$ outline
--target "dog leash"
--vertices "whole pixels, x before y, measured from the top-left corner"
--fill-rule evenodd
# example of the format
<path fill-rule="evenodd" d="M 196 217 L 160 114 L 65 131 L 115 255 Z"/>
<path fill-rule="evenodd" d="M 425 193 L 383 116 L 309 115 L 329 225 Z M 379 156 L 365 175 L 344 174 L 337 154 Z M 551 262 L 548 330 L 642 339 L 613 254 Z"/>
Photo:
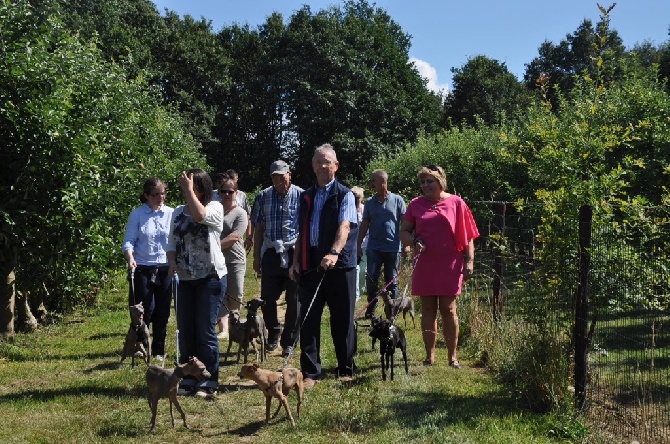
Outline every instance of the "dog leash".
<path fill-rule="evenodd" d="M 362 313 L 364 313 L 368 308 L 371 305 L 377 301 L 382 293 L 387 290 L 390 285 L 397 281 L 398 281 L 399 277 L 403 274 L 407 267 L 404 267 L 381 289 L 376 293 L 374 298 L 370 301 L 355 315 L 355 319 L 359 319 Z M 420 252 L 414 256 L 412 267 L 412 275 L 417 262 L 422 252 Z M 367 273 L 366 274 L 367 278 L 371 279 Z"/>
<path fill-rule="evenodd" d="M 405 297 L 410 283 L 412 279 L 414 271 L 418 262 L 418 260 L 421 255 L 423 251 L 420 251 L 414 258 L 412 262 L 412 270 L 403 290 L 401 298 Z M 398 306 L 394 308 L 395 313 L 392 313 L 391 322 L 393 325 L 397 317 L 401 311 L 399 304 Z"/>
<path fill-rule="evenodd" d="M 327 269 L 326 271 L 325 269 L 321 278 L 313 295 L 307 310 L 303 319 L 300 325 L 299 331 L 301 330 L 309 314 L 319 290 L 325 278 Z M 287 366 L 293 354 L 299 338 L 299 335 L 297 335 L 287 357 L 285 359 L 282 367 L 280 371 L 282 374 L 281 378 L 283 379 L 283 372 Z M 314 269 L 306 272 L 317 271 L 318 273 L 318 269 Z M 299 285 L 296 285 L 296 292 L 297 294 Z"/>
<path fill-rule="evenodd" d="M 172 283 L 172 290 L 173 290 L 175 317 L 177 322 L 176 335 L 176 365 L 179 365 L 180 361 L 179 342 L 178 314 L 178 294 L 179 278 L 177 273 L 175 272 L 173 276 Z"/>

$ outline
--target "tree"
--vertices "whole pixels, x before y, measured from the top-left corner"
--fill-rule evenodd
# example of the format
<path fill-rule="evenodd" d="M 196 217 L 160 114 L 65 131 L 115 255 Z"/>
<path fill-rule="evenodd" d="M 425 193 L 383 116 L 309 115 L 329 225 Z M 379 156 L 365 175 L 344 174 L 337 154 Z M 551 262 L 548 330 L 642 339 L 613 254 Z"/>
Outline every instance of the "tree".
<path fill-rule="evenodd" d="M 151 91 L 144 76 L 129 80 L 127 73 L 117 65 L 106 62 L 94 42 L 83 44 L 69 34 L 56 16 L 32 9 L 29 1 L 1 0 L 0 5 L 0 25 L 3 50 L 0 65 L 0 134 L 4 146 L 0 154 L 0 258 L 3 282 L 9 283 L 10 274 L 14 271 L 16 289 L 48 309 L 66 310 L 74 305 L 91 302 L 112 268 L 123 261 L 119 249 L 127 214 L 136 203 L 139 185 L 148 176 L 159 176 L 170 182 L 186 167 L 205 164 L 181 119 L 160 105 L 160 97 Z M 7 307 L 11 293 L 1 294 L 0 307 Z M 0 326 L 0 332 L 11 335 L 8 322 Z"/>
<path fill-rule="evenodd" d="M 597 72 L 605 82 L 620 78 L 621 74 L 616 61 L 626 52 L 621 39 L 616 31 L 609 28 L 609 15 L 597 23 L 595 28 L 590 20 L 584 20 L 577 30 L 556 45 L 546 40 L 539 48 L 539 56 L 526 65 L 524 81 L 529 88 L 538 89 L 545 85 L 549 86 L 547 93 L 554 108 L 558 103 L 555 87 L 565 94 L 569 93 L 584 73 L 592 78 Z M 598 59 L 605 68 L 599 68 Z"/>
<path fill-rule="evenodd" d="M 527 107 L 530 102 L 530 95 L 526 89 L 507 68 L 505 64 L 480 55 L 471 58 L 460 68 L 452 68 L 453 78 L 453 91 L 448 95 L 444 105 L 445 111 L 446 123 L 474 125 L 477 118 L 487 125 L 499 122 L 502 115 L 512 116 Z"/>

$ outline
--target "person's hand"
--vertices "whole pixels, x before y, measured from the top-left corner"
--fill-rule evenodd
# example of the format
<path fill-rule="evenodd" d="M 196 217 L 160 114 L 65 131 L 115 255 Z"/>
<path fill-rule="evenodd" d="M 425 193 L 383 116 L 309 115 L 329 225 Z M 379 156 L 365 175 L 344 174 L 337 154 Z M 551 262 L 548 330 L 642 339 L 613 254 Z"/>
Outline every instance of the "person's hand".
<path fill-rule="evenodd" d="M 426 250 L 426 246 L 424 242 L 424 241 L 419 238 L 415 238 L 414 241 L 414 246 L 418 253 L 421 253 Z"/>
<path fill-rule="evenodd" d="M 464 266 L 463 271 L 463 282 L 465 282 L 471 278 L 474 272 L 472 267 L 468 268 L 469 267 Z"/>
<path fill-rule="evenodd" d="M 244 244 L 244 246 L 246 250 L 249 250 L 254 244 L 253 237 L 249 236 L 245 239 Z"/>
<path fill-rule="evenodd" d="M 137 264 L 134 258 L 131 258 L 128 262 L 128 269 L 135 269 L 137 266 Z"/>
<path fill-rule="evenodd" d="M 300 270 L 298 264 L 293 264 L 289 269 L 289 276 L 292 281 L 297 282 Z"/>
<path fill-rule="evenodd" d="M 260 261 L 258 258 L 254 258 L 253 263 L 253 268 L 257 275 L 261 273 L 261 266 Z"/>
<path fill-rule="evenodd" d="M 168 275 L 169 277 L 173 277 L 176 273 L 177 275 L 177 266 L 175 265 L 169 265 L 168 270 Z"/>
<path fill-rule="evenodd" d="M 410 253 L 410 247 L 406 245 L 407 246 L 403 246 L 403 248 L 401 254 L 402 257 L 405 258 L 409 257 Z"/>
<path fill-rule="evenodd" d="M 183 171 L 178 179 L 178 184 L 180 188 L 184 191 L 194 190 L 193 189 L 193 173 L 188 174 L 184 171 Z"/>
<path fill-rule="evenodd" d="M 338 258 L 338 256 L 333 254 L 328 254 L 323 257 L 323 258 L 320 264 L 320 266 L 323 270 L 327 270 L 332 269 L 334 268 L 337 262 Z"/>

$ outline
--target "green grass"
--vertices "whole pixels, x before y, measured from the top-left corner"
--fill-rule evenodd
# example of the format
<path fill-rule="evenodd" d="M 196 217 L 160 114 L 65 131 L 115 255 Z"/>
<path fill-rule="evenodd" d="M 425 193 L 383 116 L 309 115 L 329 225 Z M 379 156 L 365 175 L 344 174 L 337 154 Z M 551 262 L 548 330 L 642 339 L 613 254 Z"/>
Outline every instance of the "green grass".
<path fill-rule="evenodd" d="M 130 360 L 119 362 L 128 320 L 125 284 L 121 275 L 101 294 L 97 307 L 70 315 L 57 324 L 41 328 L 35 333 L 17 335 L 13 343 L 0 343 L 0 443 L 188 442 L 347 443 L 557 443 L 574 442 L 568 438 L 581 426 L 570 418 L 532 413 L 521 409 L 515 396 L 508 387 L 495 382 L 485 370 L 471 366 L 466 347 L 460 353 L 465 369 L 455 370 L 446 365 L 446 349 L 440 343 L 435 367 L 421 366 L 424 354 L 419 328 L 407 327 L 410 374 L 406 375 L 397 362 L 395 381 L 382 381 L 378 351 L 371 351 L 367 331 L 360 331 L 357 364 L 360 370 L 352 387 L 345 387 L 331 375 L 306 394 L 301 418 L 296 418 L 296 427 L 292 429 L 283 412 L 267 426 L 264 422 L 264 398 L 258 388 L 238 379 L 239 364 L 229 364 L 221 367 L 220 389 L 217 399 L 209 401 L 185 397 L 179 398 L 191 429 L 184 429 L 178 418 L 176 428 L 171 429 L 167 399 L 159 401 L 156 434 L 149 434 L 150 411 L 147 403 L 143 365 L 131 369 Z M 322 338 L 324 370 L 329 371 L 336 366 L 325 310 Z M 258 282 L 250 272 L 247 282 L 247 299 L 258 293 Z M 174 316 L 170 316 L 168 352 L 174 358 Z M 263 366 L 267 368 L 280 368 L 283 360 L 275 354 Z M 288 399 L 295 417 L 296 400 L 293 392 Z M 297 356 L 291 363 L 299 366 Z"/>

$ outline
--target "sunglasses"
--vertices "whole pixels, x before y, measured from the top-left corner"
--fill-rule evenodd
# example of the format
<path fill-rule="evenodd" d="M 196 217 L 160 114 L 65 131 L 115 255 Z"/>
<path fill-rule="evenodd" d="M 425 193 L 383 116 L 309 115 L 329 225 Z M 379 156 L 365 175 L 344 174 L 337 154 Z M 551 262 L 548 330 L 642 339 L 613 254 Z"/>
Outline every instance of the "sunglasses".
<path fill-rule="evenodd" d="M 438 166 L 434 165 L 427 165 L 424 167 L 432 171 L 440 173 L 440 170 Z"/>
<path fill-rule="evenodd" d="M 160 193 L 152 193 L 148 195 L 151 197 L 155 197 L 153 198 L 164 196 L 167 194 L 164 192 Z"/>
<path fill-rule="evenodd" d="M 219 192 L 220 194 L 231 195 L 235 193 L 235 191 L 233 190 L 219 190 Z"/>

